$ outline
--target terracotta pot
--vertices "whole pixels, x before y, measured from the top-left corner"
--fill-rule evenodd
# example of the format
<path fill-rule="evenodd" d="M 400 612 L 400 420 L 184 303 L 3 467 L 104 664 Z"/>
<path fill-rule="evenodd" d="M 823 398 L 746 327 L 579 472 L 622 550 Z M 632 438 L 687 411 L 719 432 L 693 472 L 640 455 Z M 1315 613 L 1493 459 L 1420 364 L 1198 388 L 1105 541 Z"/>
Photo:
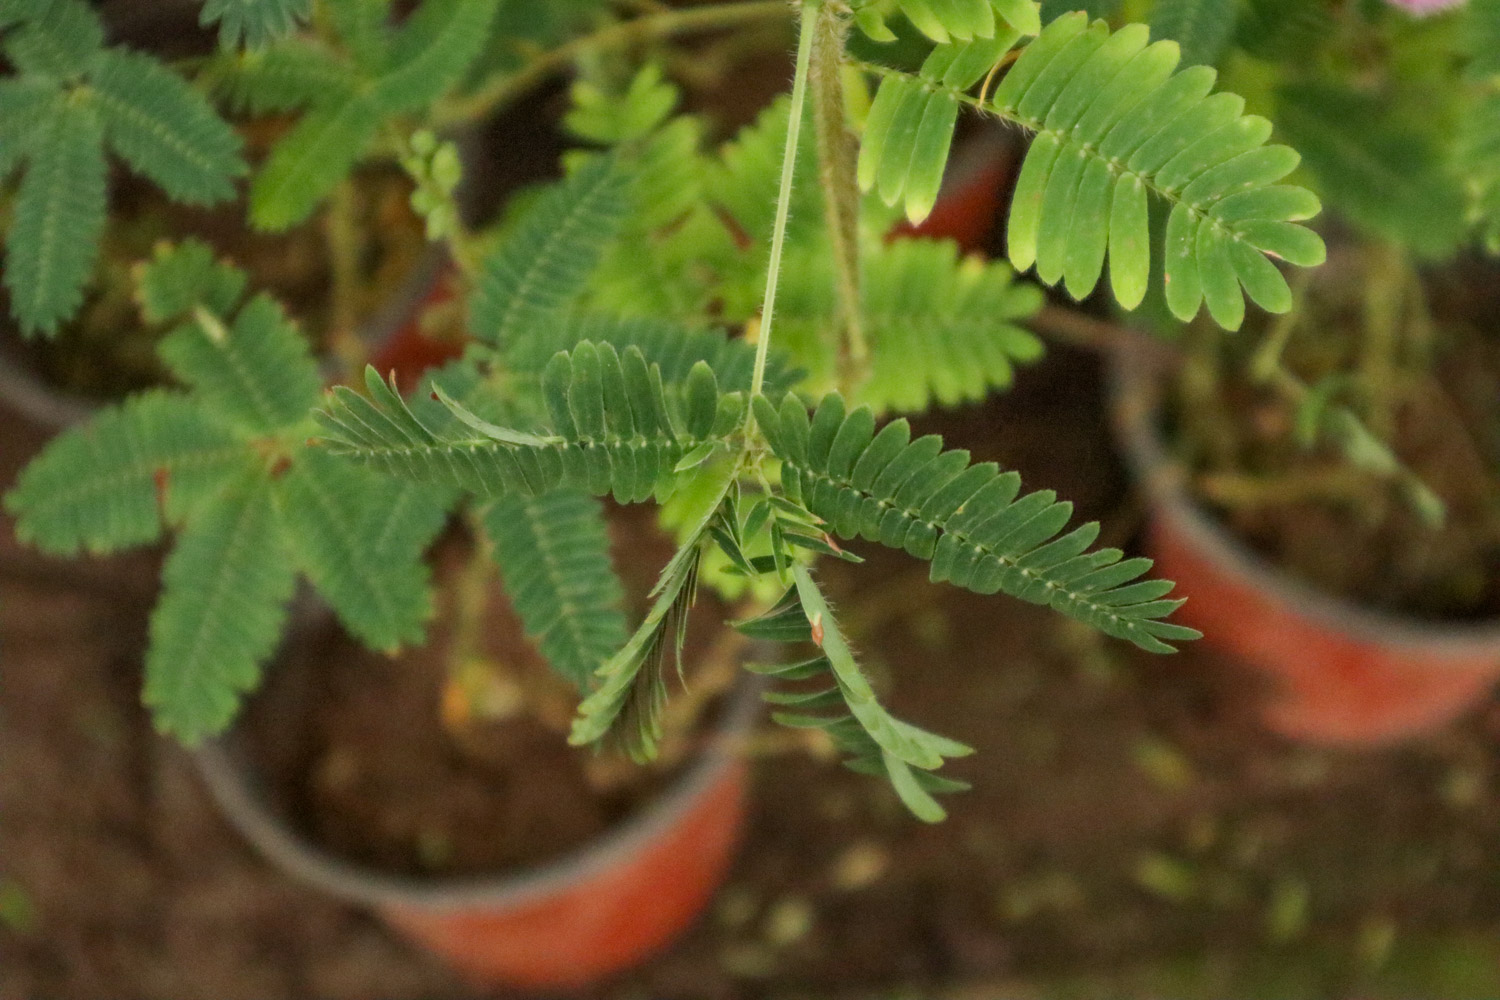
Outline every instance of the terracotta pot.
<path fill-rule="evenodd" d="M 760 684 L 747 673 L 720 713 L 699 757 L 646 806 L 584 848 L 538 868 L 488 876 L 412 876 L 387 873 L 335 855 L 297 830 L 271 792 L 242 727 L 195 752 L 197 768 L 225 816 L 266 858 L 292 876 L 347 901 L 374 909 L 396 930 L 448 961 L 458 972 L 479 983 L 561 992 L 605 980 L 659 951 L 695 921 L 725 877 L 743 828 L 750 772 L 741 748 L 758 712 Z M 294 677 L 288 703 L 302 705 L 305 694 Z"/>
<path fill-rule="evenodd" d="M 1202 642 L 1265 674 L 1273 681 L 1273 690 L 1261 713 L 1266 726 L 1285 737 L 1320 744 L 1366 746 L 1395 742 L 1441 726 L 1484 700 L 1500 674 L 1500 623 L 1437 623 L 1375 610 L 1313 588 L 1287 574 L 1242 544 L 1188 495 L 1185 470 L 1168 455 L 1161 436 L 1161 399 L 1166 380 L 1161 364 L 1136 352 L 1119 352 L 1113 362 L 1113 402 L 1116 431 L 1149 504 L 1149 552 L 1157 561 L 1155 573 L 1178 582 L 1189 602 L 1173 617 L 1204 632 Z"/>

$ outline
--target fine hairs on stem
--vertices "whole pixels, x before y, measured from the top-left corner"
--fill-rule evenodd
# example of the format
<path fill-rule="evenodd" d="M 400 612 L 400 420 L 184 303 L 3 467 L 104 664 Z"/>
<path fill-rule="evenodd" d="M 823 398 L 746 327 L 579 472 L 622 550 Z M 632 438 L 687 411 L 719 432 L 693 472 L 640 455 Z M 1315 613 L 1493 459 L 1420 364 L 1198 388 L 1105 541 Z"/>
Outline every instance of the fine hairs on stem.
<path fill-rule="evenodd" d="M 768 268 L 750 396 L 754 398 L 761 393 L 773 326 L 775 302 L 784 247 L 806 94 L 813 43 L 820 0 L 807 0 L 801 5 L 799 34 L 794 81 Z"/>

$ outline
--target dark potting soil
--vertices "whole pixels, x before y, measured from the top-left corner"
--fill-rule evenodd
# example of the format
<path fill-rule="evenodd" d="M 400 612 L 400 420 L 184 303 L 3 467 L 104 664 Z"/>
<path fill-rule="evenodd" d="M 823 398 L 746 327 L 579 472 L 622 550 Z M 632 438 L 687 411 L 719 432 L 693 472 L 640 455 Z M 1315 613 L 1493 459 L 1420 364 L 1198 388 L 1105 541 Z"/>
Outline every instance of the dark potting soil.
<path fill-rule="evenodd" d="M 609 755 L 566 745 L 577 694 L 556 677 L 522 634 L 521 624 L 498 589 L 492 587 L 484 614 L 481 659 L 454 662 L 456 596 L 452 587 L 439 589 L 439 612 L 427 645 L 392 658 L 365 650 L 328 622 L 302 638 L 247 715 L 255 759 L 266 762 L 270 786 L 283 811 L 305 835 L 336 853 L 380 870 L 405 873 L 501 875 L 557 859 L 585 845 L 659 795 L 687 762 L 698 730 L 669 733 L 660 761 L 648 767 L 631 767 Z M 635 606 L 643 605 L 651 568 L 663 564 L 671 551 L 642 509 L 611 512 L 615 558 L 629 568 Z M 698 659 L 724 617 L 722 606 L 705 594 L 700 600 L 684 658 L 690 685 L 701 673 Z M 452 581 L 462 571 L 469 547 L 456 537 L 447 539 L 437 552 L 438 579 Z M 710 703 L 695 724 L 710 725 L 715 714 Z"/>
<path fill-rule="evenodd" d="M 829 567 L 828 584 L 882 693 L 899 716 L 972 744 L 977 754 L 949 765 L 975 789 L 947 799 L 951 819 L 935 827 L 911 820 L 882 785 L 797 751 L 775 752 L 781 731 L 766 727 L 744 847 L 730 880 L 702 921 L 669 951 L 623 979 L 586 994 L 596 1000 L 756 1000 L 760 998 L 993 997 L 1490 997 L 1500 995 L 1500 865 L 1500 715 L 1492 706 L 1406 747 L 1366 753 L 1297 749 L 1254 728 L 1255 682 L 1197 648 L 1152 658 L 1069 625 L 1044 609 L 927 584 L 921 563 L 864 546 L 865 567 Z M 472 989 L 370 916 L 302 886 L 258 859 L 216 814 L 180 749 L 153 735 L 138 702 L 140 657 L 157 577 L 152 557 L 62 564 L 18 548 L 6 530 L 0 553 L 0 998 L 7 1000 L 325 1000 L 473 1000 L 510 994 Z M 1095 366 L 1060 352 L 1022 374 L 1012 395 L 932 422 L 931 428 L 1079 502 L 1079 516 L 1104 518 L 1106 542 L 1130 541 L 1139 517 L 1104 432 Z M 19 427 L 0 437 L 0 477 L 8 481 L 42 436 Z M 1035 984 L 1073 979 L 1068 992 Z"/>

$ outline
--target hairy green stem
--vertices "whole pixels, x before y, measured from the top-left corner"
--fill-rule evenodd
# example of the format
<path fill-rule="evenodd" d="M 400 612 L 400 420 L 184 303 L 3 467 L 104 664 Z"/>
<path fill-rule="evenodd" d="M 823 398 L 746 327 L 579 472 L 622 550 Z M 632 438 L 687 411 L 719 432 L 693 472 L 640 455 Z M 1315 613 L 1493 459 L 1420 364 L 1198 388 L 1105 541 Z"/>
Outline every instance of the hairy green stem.
<path fill-rule="evenodd" d="M 796 58 L 796 65 L 775 218 L 754 368 L 750 394 L 752 399 L 761 393 L 772 332 L 775 302 L 788 221 L 797 154 L 805 105 L 813 44 L 821 0 L 804 0 L 800 11 L 801 21 Z"/>
<path fill-rule="evenodd" d="M 869 375 L 869 354 L 863 325 L 860 289 L 858 228 L 860 195 L 856 175 L 857 141 L 846 125 L 843 61 L 844 48 L 849 25 L 847 12 L 838 9 L 839 5 L 825 3 L 817 18 L 810 70 L 810 82 L 824 210 L 834 258 L 836 282 L 842 325 L 839 356 L 840 388 L 847 393 L 855 390 Z"/>
<path fill-rule="evenodd" d="M 1402 352 L 1407 266 L 1404 253 L 1398 247 L 1376 242 L 1369 249 L 1363 306 L 1363 328 L 1359 346 L 1360 354 L 1358 362 L 1365 398 L 1365 416 L 1372 433 L 1388 441 L 1395 430 L 1395 410 L 1398 403 L 1398 357 Z"/>
<path fill-rule="evenodd" d="M 431 122 L 436 126 L 481 119 L 568 66 L 581 54 L 593 48 L 605 48 L 674 35 L 725 28 L 752 21 L 786 16 L 788 6 L 785 0 L 744 0 L 734 3 L 708 4 L 682 9 L 668 10 L 612 25 L 542 53 L 514 73 L 500 76 L 471 94 L 439 104 L 434 110 Z"/>

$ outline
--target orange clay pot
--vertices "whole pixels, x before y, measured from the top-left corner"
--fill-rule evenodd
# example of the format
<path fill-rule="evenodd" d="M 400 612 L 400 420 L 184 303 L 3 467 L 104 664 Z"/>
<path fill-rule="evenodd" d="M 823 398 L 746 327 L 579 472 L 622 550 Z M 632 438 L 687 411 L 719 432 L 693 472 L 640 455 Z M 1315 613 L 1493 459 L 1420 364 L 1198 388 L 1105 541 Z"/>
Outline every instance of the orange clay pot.
<path fill-rule="evenodd" d="M 1120 353 L 1114 364 L 1114 420 L 1128 460 L 1146 495 L 1150 514 L 1148 545 L 1159 575 L 1177 582 L 1188 602 L 1173 618 L 1205 633 L 1202 642 L 1267 675 L 1275 686 L 1261 713 L 1266 727 L 1289 738 L 1319 744 L 1365 746 L 1392 743 L 1437 728 L 1483 701 L 1500 675 L 1500 623 L 1452 624 L 1417 620 L 1374 610 L 1314 589 L 1293 578 L 1248 549 L 1188 496 L 1185 471 L 1168 456 L 1160 436 L 1161 394 L 1166 381 L 1160 365 L 1135 353 Z"/>
<path fill-rule="evenodd" d="M 411 877 L 382 872 L 336 856 L 300 834 L 269 795 L 245 741 L 234 734 L 206 745 L 194 755 L 199 771 L 226 818 L 269 860 L 300 880 L 350 902 L 376 909 L 394 929 L 445 959 L 453 968 L 477 983 L 550 991 L 570 990 L 603 981 L 659 951 L 694 922 L 725 877 L 742 831 L 748 788 L 748 766 L 739 750 L 759 708 L 759 687 L 749 675 L 723 711 L 700 756 L 654 801 L 587 847 L 539 868 L 492 876 Z"/>

